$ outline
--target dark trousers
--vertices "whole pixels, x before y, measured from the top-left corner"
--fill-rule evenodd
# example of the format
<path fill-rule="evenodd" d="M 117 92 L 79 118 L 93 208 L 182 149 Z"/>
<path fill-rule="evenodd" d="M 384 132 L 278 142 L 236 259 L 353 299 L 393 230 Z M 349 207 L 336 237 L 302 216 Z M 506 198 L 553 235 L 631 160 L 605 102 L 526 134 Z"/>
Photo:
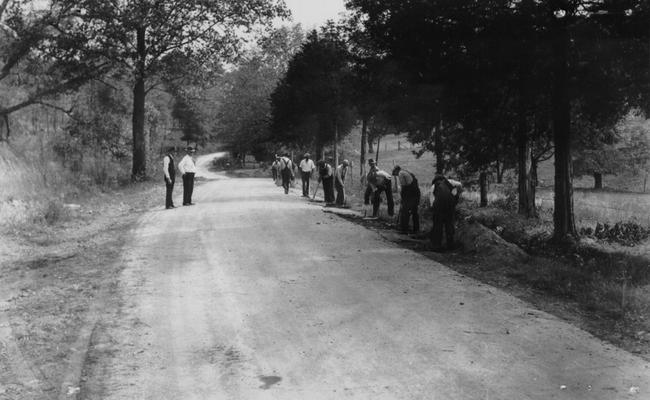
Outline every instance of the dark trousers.
<path fill-rule="evenodd" d="M 455 231 L 454 224 L 454 210 L 450 210 L 446 212 L 438 212 L 433 214 L 433 226 L 431 232 L 431 243 L 434 248 L 442 248 L 443 228 L 446 236 L 446 246 L 451 249 L 454 245 L 454 235 Z"/>
<path fill-rule="evenodd" d="M 278 173 L 276 168 L 272 168 L 272 177 L 275 182 L 277 179 L 277 177 Z"/>
<path fill-rule="evenodd" d="M 324 197 L 326 203 L 333 203 L 335 199 L 334 194 L 334 177 L 333 176 L 329 177 L 322 178 Z"/>
<path fill-rule="evenodd" d="M 335 184 L 336 192 L 336 205 L 343 206 L 345 202 L 345 192 L 343 184 L 339 181 L 335 179 L 334 184 Z"/>
<path fill-rule="evenodd" d="M 166 193 L 165 204 L 166 208 L 170 208 L 174 206 L 172 196 L 174 184 L 174 181 L 165 179 L 166 187 Z"/>
<path fill-rule="evenodd" d="M 401 205 L 399 218 L 400 220 L 400 230 L 405 232 L 408 231 L 409 224 L 411 217 L 413 220 L 413 231 L 418 233 L 420 228 L 419 217 L 419 213 L 420 193 L 419 188 L 413 189 L 406 187 L 402 190 L 401 197 Z"/>
<path fill-rule="evenodd" d="M 310 182 L 311 172 L 307 172 L 301 171 L 302 187 L 302 192 L 303 196 L 305 196 L 309 197 L 309 190 Z"/>
<path fill-rule="evenodd" d="M 282 183 L 283 189 L 284 187 L 285 194 L 288 194 L 289 192 L 290 180 L 291 182 L 292 175 L 290 170 L 285 169 L 281 171 Z"/>
<path fill-rule="evenodd" d="M 387 182 L 386 184 L 377 188 L 372 196 L 373 213 L 373 217 L 377 217 L 381 200 L 381 193 L 385 191 L 386 195 L 388 208 L 388 212 L 389 216 L 394 216 L 394 203 L 392 195 L 392 189 L 391 182 Z M 368 199 L 372 193 L 372 189 L 368 185 L 364 198 L 366 204 Z"/>
<path fill-rule="evenodd" d="M 182 175 L 183 181 L 183 205 L 187 205 L 192 203 L 192 198 L 194 182 L 194 178 L 195 174 L 193 173 L 186 173 Z"/>

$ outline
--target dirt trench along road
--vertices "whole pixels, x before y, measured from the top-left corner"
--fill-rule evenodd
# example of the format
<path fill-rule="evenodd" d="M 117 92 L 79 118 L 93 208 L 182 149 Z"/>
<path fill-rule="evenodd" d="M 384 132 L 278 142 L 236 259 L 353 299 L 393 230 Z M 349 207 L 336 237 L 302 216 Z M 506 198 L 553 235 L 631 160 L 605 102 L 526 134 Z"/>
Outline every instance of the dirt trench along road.
<path fill-rule="evenodd" d="M 141 221 L 130 246 L 124 254 L 125 267 L 120 286 L 121 311 L 115 321 L 105 321 L 95 333 L 79 398 L 94 399 L 374 399 L 650 399 L 650 371 L 649 364 L 509 295 L 461 275 L 425 257 L 388 242 L 373 231 L 321 211 L 321 207 L 302 198 L 297 187 L 287 196 L 268 179 L 209 180 L 195 187 L 195 206 L 150 211 Z"/>

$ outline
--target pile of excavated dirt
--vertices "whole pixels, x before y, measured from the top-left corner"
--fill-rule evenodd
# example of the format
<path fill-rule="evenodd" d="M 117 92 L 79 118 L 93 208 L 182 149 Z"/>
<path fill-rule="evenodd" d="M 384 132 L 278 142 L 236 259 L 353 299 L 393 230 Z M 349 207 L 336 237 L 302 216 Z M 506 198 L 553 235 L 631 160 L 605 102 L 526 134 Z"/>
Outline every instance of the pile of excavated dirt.
<path fill-rule="evenodd" d="M 494 262 L 501 262 L 505 264 L 516 263 L 518 264 L 527 262 L 529 258 L 528 254 L 516 245 L 507 241 L 502 238 L 495 232 L 480 223 L 473 221 L 463 221 L 459 223 L 457 231 L 457 238 L 462 245 L 465 252 L 480 254 L 482 258 L 486 258 Z"/>

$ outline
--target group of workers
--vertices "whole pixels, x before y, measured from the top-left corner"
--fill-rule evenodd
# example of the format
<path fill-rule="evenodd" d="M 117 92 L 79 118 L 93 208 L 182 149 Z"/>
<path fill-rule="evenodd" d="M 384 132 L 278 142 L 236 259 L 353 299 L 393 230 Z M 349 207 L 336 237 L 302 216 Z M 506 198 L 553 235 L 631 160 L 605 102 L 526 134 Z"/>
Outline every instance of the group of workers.
<path fill-rule="evenodd" d="M 310 191 L 310 180 L 316 172 L 318 179 L 318 184 L 323 186 L 324 198 L 326 205 L 334 205 L 340 207 L 345 207 L 345 181 L 349 168 L 350 164 L 348 160 L 344 160 L 334 169 L 330 163 L 323 160 L 314 163 L 309 153 L 305 153 L 298 166 L 302 183 L 302 196 L 308 198 Z M 283 186 L 285 194 L 289 194 L 289 188 L 291 184 L 295 179 L 295 165 L 288 154 L 281 156 L 277 156 L 271 166 L 273 180 Z M 334 192 L 336 189 L 336 196 Z"/>
<path fill-rule="evenodd" d="M 377 218 L 383 193 L 386 198 L 388 215 L 394 216 L 393 183 L 394 176 L 401 199 L 401 205 L 398 217 L 398 230 L 403 233 L 409 233 L 409 226 L 412 220 L 412 232 L 418 233 L 420 229 L 419 207 L 421 199 L 421 193 L 418 181 L 414 174 L 398 165 L 394 167 L 391 174 L 381 170 L 373 159 L 368 159 L 369 168 L 366 178 L 367 187 L 364 196 L 364 205 L 372 204 L 372 216 Z M 429 192 L 429 197 L 433 218 L 433 224 L 430 237 L 434 252 L 454 248 L 454 223 L 455 207 L 459 200 L 462 189 L 462 183 L 436 173 Z M 330 163 L 323 160 L 314 163 L 309 153 L 305 153 L 297 167 L 301 175 L 303 197 L 310 197 L 310 180 L 316 172 L 319 186 L 322 183 L 325 203 L 329 206 L 346 207 L 345 180 L 350 167 L 348 160 L 344 160 L 334 169 Z M 192 197 L 196 168 L 193 158 L 195 151 L 194 147 L 186 147 L 186 154 L 176 167 L 174 160 L 174 148 L 169 148 L 163 159 L 163 170 L 166 187 L 166 209 L 174 208 L 172 196 L 177 166 L 183 180 L 183 206 L 193 205 Z M 272 175 L 275 182 L 282 185 L 285 194 L 289 194 L 289 189 L 295 179 L 295 165 L 288 154 L 276 157 L 271 166 Z M 447 246 L 443 247 L 443 231 Z"/>
<path fill-rule="evenodd" d="M 403 233 L 409 233 L 409 226 L 412 220 L 412 232 L 416 233 L 420 231 L 419 209 L 421 198 L 421 193 L 418 181 L 414 174 L 398 165 L 394 167 L 391 174 L 381 170 L 373 159 L 368 159 L 369 168 L 366 178 L 367 187 L 364 196 L 364 205 L 372 204 L 372 216 L 377 218 L 383 193 L 386 198 L 388 215 L 394 216 L 393 183 L 394 176 L 401 199 L 401 205 L 398 217 L 398 230 Z M 433 218 L 433 225 L 430 235 L 432 250 L 437 251 L 454 248 L 454 222 L 455 208 L 459 200 L 462 189 L 462 183 L 436 173 L 430 188 L 429 197 Z M 302 197 L 309 197 L 310 180 L 317 170 L 318 184 L 322 183 L 325 203 L 329 206 L 345 207 L 345 180 L 350 164 L 346 159 L 334 169 L 330 163 L 323 160 L 316 163 L 310 158 L 310 153 L 305 153 L 298 166 L 302 182 Z M 271 167 L 273 179 L 284 188 L 285 194 L 289 194 L 289 188 L 295 177 L 295 166 L 288 153 L 281 156 L 277 156 Z M 443 232 L 446 245 L 443 247 Z M 333 195 L 336 188 L 336 197 Z"/>

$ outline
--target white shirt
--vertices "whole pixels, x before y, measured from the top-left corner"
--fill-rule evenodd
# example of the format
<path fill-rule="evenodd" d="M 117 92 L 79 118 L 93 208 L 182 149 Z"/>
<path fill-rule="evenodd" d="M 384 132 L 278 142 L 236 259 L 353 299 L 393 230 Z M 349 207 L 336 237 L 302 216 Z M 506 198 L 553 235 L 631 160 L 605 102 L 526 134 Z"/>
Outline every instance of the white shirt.
<path fill-rule="evenodd" d="M 453 179 L 451 179 L 447 178 L 447 179 L 451 184 L 453 188 L 452 188 L 451 192 L 453 196 L 457 196 L 460 192 L 462 189 L 462 183 Z M 431 186 L 429 194 L 429 205 L 432 206 L 434 202 L 435 198 L 434 191 L 435 185 L 431 185 Z"/>
<path fill-rule="evenodd" d="M 183 157 L 183 158 L 178 165 L 178 169 L 181 174 L 190 173 L 195 173 L 196 171 L 196 167 L 192 157 L 188 154 Z"/>
<path fill-rule="evenodd" d="M 165 178 L 171 180 L 171 178 L 169 174 L 169 165 L 171 160 L 169 159 L 172 158 L 168 155 L 166 155 L 163 159 L 163 169 Z"/>
<path fill-rule="evenodd" d="M 344 183 L 347 173 L 348 167 L 343 166 L 343 164 L 341 164 L 336 168 L 335 175 L 335 179 L 339 181 L 342 185 Z"/>
<path fill-rule="evenodd" d="M 312 159 L 308 159 L 308 160 L 303 158 L 300 163 L 299 166 L 302 172 L 311 172 L 316 169 L 316 167 Z"/>
<path fill-rule="evenodd" d="M 292 169 L 292 161 L 287 157 L 281 157 L 280 160 L 280 171 L 284 170 L 286 168 Z"/>
<path fill-rule="evenodd" d="M 392 176 L 388 173 L 382 170 L 375 169 L 371 169 L 371 170 L 367 175 L 367 181 L 370 186 L 372 190 L 376 190 L 379 185 L 383 185 L 386 182 L 391 182 Z"/>

